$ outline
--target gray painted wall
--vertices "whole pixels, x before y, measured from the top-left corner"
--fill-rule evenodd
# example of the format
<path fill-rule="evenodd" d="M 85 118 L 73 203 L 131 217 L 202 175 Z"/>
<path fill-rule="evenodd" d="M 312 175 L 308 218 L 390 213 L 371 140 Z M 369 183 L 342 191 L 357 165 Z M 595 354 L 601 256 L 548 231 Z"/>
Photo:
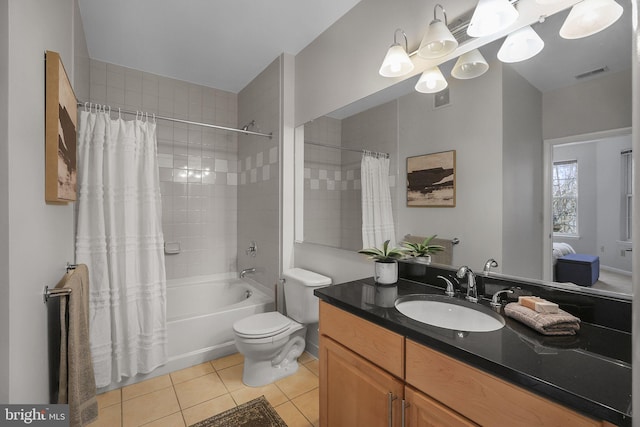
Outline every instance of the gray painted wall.
<path fill-rule="evenodd" d="M 451 150 L 456 150 L 456 208 L 440 208 L 406 207 L 406 191 L 401 191 L 398 219 L 400 237 L 409 234 L 428 237 L 436 233 L 440 238 L 459 238 L 461 243 L 453 248 L 453 264 L 467 264 L 474 270 L 482 266 L 488 257 L 493 257 L 501 262 L 502 250 L 499 243 L 502 239 L 502 191 L 501 187 L 502 153 L 502 70 L 498 63 L 492 63 L 488 72 L 477 79 L 463 80 L 449 79 L 451 105 L 437 109 L 432 106 L 434 96 L 413 92 L 400 98 L 399 150 L 401 186 L 406 186 L 406 157 Z"/>
<path fill-rule="evenodd" d="M 543 164 L 542 117 L 542 94 L 506 64 L 503 66 L 502 95 L 503 105 L 502 184 L 503 188 L 502 249 L 502 273 L 538 279 L 542 279 L 543 257 Z"/>
<path fill-rule="evenodd" d="M 543 95 L 543 139 L 551 139 L 584 134 L 606 130 L 623 128 L 631 126 L 631 99 L 632 93 L 631 86 L 631 70 L 626 70 L 583 82 L 567 87 L 548 92 Z"/>
<path fill-rule="evenodd" d="M 4 156 L 0 157 L 6 171 L 6 194 L 8 218 L 9 237 L 0 253 L 7 268 L 7 277 L 3 277 L 3 294 L 9 293 L 8 303 L 9 321 L 3 324 L 3 346 L 8 349 L 8 361 L 5 353 L 0 364 L 4 402 L 13 403 L 48 403 L 48 379 L 46 311 L 42 301 L 42 292 L 45 285 L 55 285 L 65 272 L 65 263 L 74 259 L 73 205 L 47 205 L 44 200 L 44 50 L 58 51 L 72 82 L 88 82 L 88 69 L 78 60 L 78 67 L 74 67 L 76 52 L 84 47 L 75 43 L 83 40 L 82 28 L 78 23 L 77 7 L 74 0 L 39 1 L 35 0 L 9 0 L 8 5 L 8 76 L 8 93 L 6 107 L 8 122 L 7 142 L 3 146 Z"/>
<path fill-rule="evenodd" d="M 10 343 L 10 311 L 9 252 L 9 182 L 8 169 L 9 159 L 8 154 L 9 142 L 8 119 L 9 102 L 0 102 L 0 325 L 4 325 L 0 329 L 0 343 Z M 0 402 L 8 402 L 10 394 L 10 349 L 8 345 L 2 345 L 0 349 Z M 9 49 L 9 12 L 8 2 L 0 2 L 0 57 L 8 59 Z M 7 100 L 9 88 L 9 66 L 8 61 L 1 61 L 0 66 L 0 100 Z"/>

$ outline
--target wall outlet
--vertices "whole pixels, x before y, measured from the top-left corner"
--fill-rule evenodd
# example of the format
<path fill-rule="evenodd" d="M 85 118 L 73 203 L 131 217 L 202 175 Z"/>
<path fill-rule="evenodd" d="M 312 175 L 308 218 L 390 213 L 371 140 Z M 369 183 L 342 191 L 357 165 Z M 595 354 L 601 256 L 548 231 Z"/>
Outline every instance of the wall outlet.
<path fill-rule="evenodd" d="M 603 246 L 605 245 L 601 246 L 600 250 L 603 254 L 605 251 L 605 246 Z"/>

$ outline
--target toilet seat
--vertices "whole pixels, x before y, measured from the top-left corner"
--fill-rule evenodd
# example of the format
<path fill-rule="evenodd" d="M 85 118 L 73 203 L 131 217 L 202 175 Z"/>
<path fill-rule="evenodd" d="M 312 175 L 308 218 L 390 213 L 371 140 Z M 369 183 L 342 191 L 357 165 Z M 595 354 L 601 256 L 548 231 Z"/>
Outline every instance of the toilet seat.
<path fill-rule="evenodd" d="M 256 339 L 272 337 L 281 333 L 289 328 L 293 322 L 292 320 L 278 312 L 268 312 L 256 314 L 240 320 L 234 323 L 233 329 L 237 336 L 250 339 Z"/>

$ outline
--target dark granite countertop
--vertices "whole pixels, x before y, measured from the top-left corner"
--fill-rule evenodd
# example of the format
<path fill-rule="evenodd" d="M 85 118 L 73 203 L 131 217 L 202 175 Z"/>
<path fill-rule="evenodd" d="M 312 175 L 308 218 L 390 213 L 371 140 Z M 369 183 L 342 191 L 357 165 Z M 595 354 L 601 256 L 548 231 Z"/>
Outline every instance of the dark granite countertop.
<path fill-rule="evenodd" d="M 542 335 L 515 320 L 505 316 L 506 326 L 496 331 L 488 332 L 460 332 L 427 325 L 408 318 L 395 309 L 393 303 L 398 296 L 419 293 L 443 294 L 442 288 L 408 280 L 401 279 L 396 286 L 378 285 L 370 278 L 319 289 L 314 292 L 321 300 L 464 362 L 470 365 L 593 418 L 606 421 L 622 426 L 631 426 L 631 394 L 632 386 L 631 363 L 631 334 L 585 322 L 576 336 L 552 337 Z M 482 304 L 488 305 L 488 301 L 482 300 Z"/>

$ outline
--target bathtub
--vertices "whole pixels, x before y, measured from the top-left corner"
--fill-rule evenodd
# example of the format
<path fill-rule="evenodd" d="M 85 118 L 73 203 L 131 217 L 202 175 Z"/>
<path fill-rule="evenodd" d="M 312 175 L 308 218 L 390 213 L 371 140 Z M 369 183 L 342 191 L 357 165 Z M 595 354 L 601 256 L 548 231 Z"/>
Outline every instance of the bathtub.
<path fill-rule="evenodd" d="M 275 311 L 274 298 L 266 293 L 267 289 L 251 279 L 238 279 L 236 275 L 217 275 L 167 281 L 167 316 L 168 362 L 148 374 L 140 374 L 100 389 L 100 393 L 189 367 L 237 352 L 235 345 L 232 325 L 236 321 L 256 313 Z"/>
<path fill-rule="evenodd" d="M 249 279 L 225 278 L 198 278 L 178 281 L 167 281 L 167 327 L 169 363 L 174 363 L 181 360 L 192 360 L 199 363 L 236 352 L 232 324 L 238 320 L 254 314 L 274 310 L 274 299 L 264 292 L 262 286 Z M 187 362 L 186 367 L 196 364 Z"/>

